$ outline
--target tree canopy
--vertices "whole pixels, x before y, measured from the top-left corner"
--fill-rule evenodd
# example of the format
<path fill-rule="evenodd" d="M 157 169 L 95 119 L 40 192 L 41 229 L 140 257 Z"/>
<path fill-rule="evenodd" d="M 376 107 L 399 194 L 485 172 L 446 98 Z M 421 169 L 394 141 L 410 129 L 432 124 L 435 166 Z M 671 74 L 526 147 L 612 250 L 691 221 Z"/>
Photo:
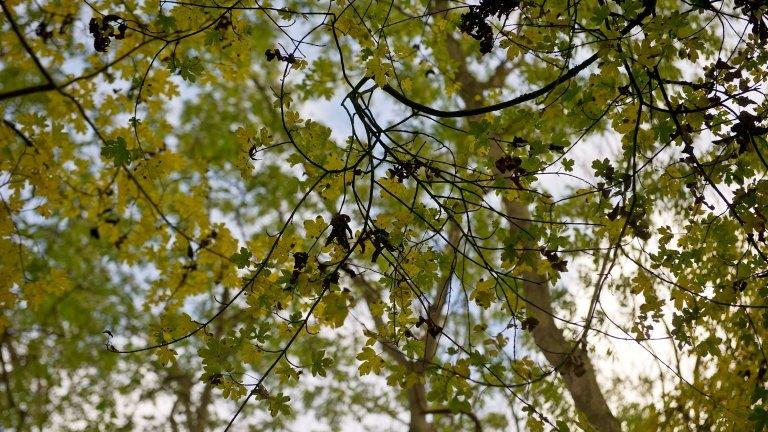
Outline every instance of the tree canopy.
<path fill-rule="evenodd" d="M 0 203 L 0 428 L 19 430 L 225 430 L 594 431 L 645 430 L 760 431 L 768 429 L 768 364 L 764 340 L 768 334 L 768 153 L 765 88 L 768 77 L 768 6 L 764 1 L 574 0 L 331 0 L 0 0 Z"/>

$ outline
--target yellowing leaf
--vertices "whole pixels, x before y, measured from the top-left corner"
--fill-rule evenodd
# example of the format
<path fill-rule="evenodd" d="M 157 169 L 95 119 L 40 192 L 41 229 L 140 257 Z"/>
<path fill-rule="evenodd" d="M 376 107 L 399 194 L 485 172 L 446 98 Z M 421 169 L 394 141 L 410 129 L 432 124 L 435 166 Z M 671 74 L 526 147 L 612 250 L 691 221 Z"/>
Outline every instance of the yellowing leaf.
<path fill-rule="evenodd" d="M 360 376 L 371 373 L 378 374 L 380 373 L 384 364 L 384 360 L 370 347 L 367 346 L 363 348 L 362 352 L 355 357 L 362 362 L 358 368 Z"/>
<path fill-rule="evenodd" d="M 477 304 L 481 307 L 485 308 L 489 308 L 491 304 L 496 298 L 495 288 L 495 281 L 492 279 L 489 280 L 481 281 L 477 283 L 474 290 L 471 292 L 470 297 Z"/>

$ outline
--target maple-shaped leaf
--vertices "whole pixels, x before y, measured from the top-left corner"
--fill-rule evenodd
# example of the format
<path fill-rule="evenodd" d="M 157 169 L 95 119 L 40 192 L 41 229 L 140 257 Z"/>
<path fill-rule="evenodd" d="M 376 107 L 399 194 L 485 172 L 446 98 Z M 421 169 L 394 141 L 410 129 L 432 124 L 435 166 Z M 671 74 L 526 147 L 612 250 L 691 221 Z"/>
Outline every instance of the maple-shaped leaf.
<path fill-rule="evenodd" d="M 245 247 L 241 247 L 239 252 L 232 255 L 230 258 L 231 261 L 236 264 L 239 269 L 247 268 L 250 264 L 250 259 L 252 256 L 251 252 Z"/>
<path fill-rule="evenodd" d="M 281 414 L 290 414 L 290 406 L 288 403 L 291 399 L 290 397 L 285 395 L 282 393 L 278 393 L 278 394 L 269 398 L 269 410 L 271 415 L 275 417 Z"/>
<path fill-rule="evenodd" d="M 280 377 L 280 382 L 286 382 L 292 380 L 298 381 L 302 371 L 294 368 L 287 364 L 283 363 L 275 368 L 275 374 Z"/>
<path fill-rule="evenodd" d="M 177 353 L 176 351 L 167 347 L 162 347 L 156 352 L 158 359 L 159 363 L 163 366 L 169 365 L 175 362 L 176 357 Z"/>
<path fill-rule="evenodd" d="M 470 295 L 470 298 L 476 302 L 479 306 L 485 309 L 489 308 L 491 304 L 496 298 L 496 293 L 494 289 L 495 285 L 495 281 L 492 279 L 485 281 L 480 281 Z"/>
<path fill-rule="evenodd" d="M 360 376 L 366 375 L 372 372 L 376 374 L 380 373 L 385 361 L 370 347 L 364 347 L 361 353 L 360 353 L 355 357 L 362 362 L 358 368 Z"/>
<path fill-rule="evenodd" d="M 320 350 L 318 351 L 313 351 L 311 355 L 312 364 L 311 367 L 311 372 L 313 376 L 319 375 L 325 378 L 326 374 L 326 369 L 333 364 L 333 359 L 325 356 L 325 350 Z"/>
<path fill-rule="evenodd" d="M 192 82 L 194 83 L 198 77 L 202 74 L 204 70 L 199 57 L 186 57 L 178 58 L 174 56 L 170 56 L 166 61 L 166 66 L 170 72 L 178 75 L 186 81 Z"/>
<path fill-rule="evenodd" d="M 230 377 L 223 377 L 220 381 L 219 386 L 222 389 L 222 393 L 225 398 L 236 400 L 246 395 L 247 391 L 244 385 L 236 381 Z"/>
<path fill-rule="evenodd" d="M 127 165 L 131 163 L 132 159 L 132 153 L 127 148 L 125 139 L 121 137 L 111 140 L 107 140 L 101 150 L 101 156 L 113 162 L 115 166 Z"/>
<path fill-rule="evenodd" d="M 163 32 L 170 32 L 176 29 L 176 20 L 174 17 L 161 14 L 157 16 L 156 21 L 157 24 Z"/>
<path fill-rule="evenodd" d="M 198 77 L 202 74 L 204 70 L 199 58 L 197 57 L 186 57 L 179 63 L 177 63 L 178 70 L 178 74 L 186 81 L 195 82 Z"/>

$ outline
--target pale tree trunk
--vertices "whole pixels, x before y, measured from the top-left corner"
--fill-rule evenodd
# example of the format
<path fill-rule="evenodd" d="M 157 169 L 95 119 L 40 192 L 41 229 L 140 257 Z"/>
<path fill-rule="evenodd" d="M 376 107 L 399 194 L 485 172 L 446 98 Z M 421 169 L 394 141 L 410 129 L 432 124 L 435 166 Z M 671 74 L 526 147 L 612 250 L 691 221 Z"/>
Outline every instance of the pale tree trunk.
<path fill-rule="evenodd" d="M 427 415 L 432 414 L 449 415 L 453 413 L 440 408 L 428 407 L 426 397 L 426 386 L 419 383 L 414 385 L 407 390 L 408 408 L 410 417 L 409 432 L 431 432 L 435 429 L 427 419 Z M 424 374 L 427 366 L 433 361 L 437 351 L 438 339 L 427 330 L 424 335 L 425 351 L 419 360 L 415 361 L 409 359 L 395 346 L 386 341 L 380 341 L 389 357 L 399 363 L 420 374 Z M 447 299 L 451 280 L 453 273 L 453 264 L 441 278 L 434 297 L 427 311 L 427 320 L 441 326 L 444 325 L 445 317 L 443 312 Z M 370 310 L 372 303 L 381 300 L 379 293 L 371 283 L 359 277 L 357 281 L 362 290 L 365 299 Z M 455 249 L 459 247 L 460 233 L 459 226 L 451 225 L 447 234 L 448 245 L 446 250 L 453 250 L 454 258 L 456 255 Z M 381 317 L 372 314 L 377 330 L 380 334 L 386 334 L 386 325 Z M 476 421 L 477 417 L 472 413 L 465 413 Z"/>
<path fill-rule="evenodd" d="M 551 366 L 558 370 L 574 402 L 575 407 L 584 414 L 589 422 L 600 432 L 617 432 L 621 430 L 620 424 L 611 411 L 597 382 L 595 370 L 584 346 L 574 347 L 575 343 L 567 340 L 562 330 L 556 326 L 553 315 L 551 289 L 547 275 L 536 272 L 541 266 L 533 265 L 531 270 L 524 273 L 521 285 L 528 315 L 536 319 L 538 323 L 532 331 L 535 343 Z M 466 108 L 475 107 L 482 98 L 484 90 L 501 87 L 505 81 L 509 71 L 508 65 L 503 63 L 492 73 L 487 81 L 478 80 L 467 66 L 467 59 L 456 39 L 449 34 L 445 40 L 448 53 L 456 66 L 455 77 L 461 85 L 459 95 Z M 509 227 L 513 231 L 525 230 L 532 216 L 527 206 L 520 202 L 503 199 L 503 206 L 508 220 L 516 222 Z M 495 166 L 494 162 L 505 154 L 496 142 L 489 153 L 491 166 Z M 533 258 L 534 263 L 540 260 L 537 250 L 539 245 L 529 243 L 522 246 L 529 249 L 529 254 L 536 254 Z M 447 10 L 447 0 L 436 0 L 433 11 Z M 511 189 L 517 188 L 512 181 L 495 172 L 502 179 L 505 186 Z"/>
<path fill-rule="evenodd" d="M 547 275 L 534 271 L 542 267 L 534 264 L 530 270 L 523 273 L 524 281 L 520 282 L 521 298 L 525 303 L 528 316 L 536 319 L 538 323 L 532 331 L 534 341 L 550 365 L 560 373 L 577 410 L 583 413 L 594 428 L 600 432 L 617 432 L 621 430 L 619 422 L 613 415 L 597 382 L 595 370 L 584 346 L 576 346 L 576 342 L 567 340 L 563 332 L 555 323 L 552 307 L 551 289 Z M 466 108 L 476 107 L 485 90 L 503 86 L 510 69 L 505 63 L 497 67 L 486 81 L 478 80 L 467 66 L 467 60 L 457 39 L 449 34 L 445 40 L 447 51 L 455 65 L 454 76 L 461 86 L 458 93 Z M 426 418 L 429 413 L 446 414 L 442 408 L 426 407 L 425 386 L 418 384 L 409 389 L 407 393 L 410 417 L 410 432 L 431 432 L 435 429 Z M 415 362 L 408 359 L 394 346 L 386 341 L 380 341 L 390 358 L 424 374 L 425 365 L 433 361 L 437 348 L 437 340 L 428 333 L 424 336 L 426 349 L 420 361 Z M 520 202 L 503 199 L 504 212 L 508 220 L 514 221 L 509 230 L 516 231 L 525 230 L 530 223 L 531 215 L 527 206 Z M 436 288 L 435 297 L 428 311 L 428 318 L 441 325 L 445 322 L 444 310 L 451 273 L 450 269 Z M 367 304 L 380 300 L 380 292 L 366 281 L 360 280 Z M 448 235 L 449 247 L 458 245 L 460 240 L 458 227 L 451 226 Z M 523 247 L 529 249 L 534 263 L 539 262 L 538 245 L 528 241 Z M 496 143 L 489 153 L 492 167 L 496 160 L 505 154 Z M 431 9 L 432 13 L 448 9 L 447 0 L 436 0 Z M 381 317 L 373 316 L 378 331 L 385 335 L 385 324 Z M 513 182 L 496 172 L 507 188 L 516 188 Z M 481 429 L 480 421 L 474 413 L 465 413 L 475 422 L 477 430 Z"/>
<path fill-rule="evenodd" d="M 556 368 L 560 373 L 577 409 L 584 413 L 589 422 L 600 432 L 617 432 L 621 430 L 619 423 L 610 410 L 597 382 L 595 370 L 584 346 L 568 341 L 565 337 L 562 330 L 558 328 L 553 317 L 551 290 L 547 276 L 531 270 L 523 272 L 521 284 L 527 315 L 536 319 L 538 323 L 532 330 L 534 341 L 552 367 Z M 519 202 L 503 199 L 506 216 L 513 222 L 510 228 L 513 233 L 525 230 L 531 218 L 529 208 Z M 538 246 L 529 242 L 524 242 L 521 247 L 528 249 L 527 254 L 536 255 L 532 257 L 532 269 L 542 268 L 537 264 L 541 259 L 537 252 Z M 495 144 L 490 157 L 501 155 L 501 149 Z M 507 180 L 509 187 L 514 188 L 511 181 Z"/>

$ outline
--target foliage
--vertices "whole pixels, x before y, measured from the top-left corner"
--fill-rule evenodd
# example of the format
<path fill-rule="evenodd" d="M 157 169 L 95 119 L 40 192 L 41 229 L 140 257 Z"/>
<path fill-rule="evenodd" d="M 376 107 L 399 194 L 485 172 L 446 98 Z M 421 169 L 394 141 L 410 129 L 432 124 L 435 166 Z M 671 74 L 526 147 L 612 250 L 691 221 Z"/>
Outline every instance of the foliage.
<path fill-rule="evenodd" d="M 768 430 L 768 362 L 763 344 L 768 328 L 768 162 L 765 87 L 768 76 L 768 9 L 763 2 L 499 0 L 382 2 L 353 0 L 268 2 L 0 0 L 3 13 L 0 36 L 0 143 L 0 428 L 75 430 L 301 429 L 308 415 L 330 431 L 351 426 L 418 430 Z"/>

